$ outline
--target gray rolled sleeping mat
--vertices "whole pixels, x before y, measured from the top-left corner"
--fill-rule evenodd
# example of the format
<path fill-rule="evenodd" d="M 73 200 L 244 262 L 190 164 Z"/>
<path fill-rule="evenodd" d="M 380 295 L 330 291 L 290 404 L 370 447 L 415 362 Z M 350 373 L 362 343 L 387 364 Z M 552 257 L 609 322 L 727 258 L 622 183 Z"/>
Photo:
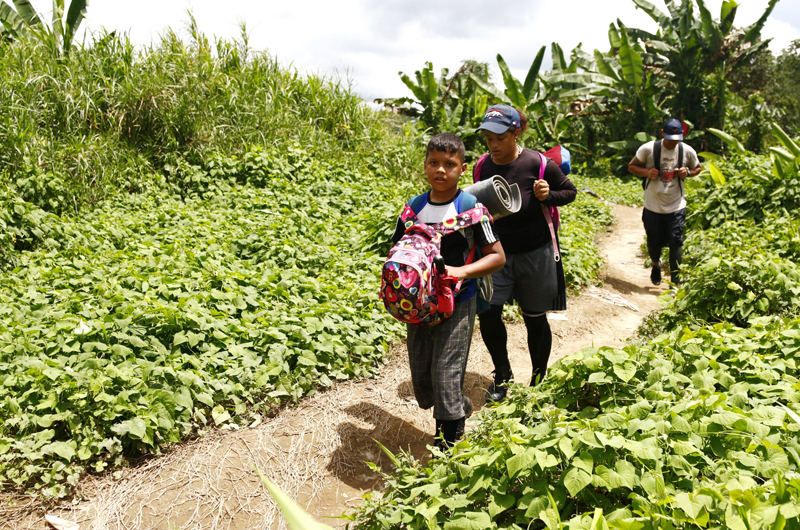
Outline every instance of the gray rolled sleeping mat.
<path fill-rule="evenodd" d="M 516 184 L 509 185 L 501 176 L 496 175 L 491 178 L 474 184 L 464 188 L 464 191 L 473 195 L 487 208 L 494 219 L 497 219 L 518 212 L 521 207 L 521 197 L 518 185 Z"/>

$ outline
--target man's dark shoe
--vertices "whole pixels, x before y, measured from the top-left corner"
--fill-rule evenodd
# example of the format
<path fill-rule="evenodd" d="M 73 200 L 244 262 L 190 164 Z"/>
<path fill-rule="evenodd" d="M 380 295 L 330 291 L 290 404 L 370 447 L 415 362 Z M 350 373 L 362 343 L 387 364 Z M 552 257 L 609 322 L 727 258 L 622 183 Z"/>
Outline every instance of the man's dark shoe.
<path fill-rule="evenodd" d="M 660 285 L 662 280 L 661 269 L 660 263 L 659 265 L 654 265 L 652 266 L 650 278 L 653 285 Z"/>

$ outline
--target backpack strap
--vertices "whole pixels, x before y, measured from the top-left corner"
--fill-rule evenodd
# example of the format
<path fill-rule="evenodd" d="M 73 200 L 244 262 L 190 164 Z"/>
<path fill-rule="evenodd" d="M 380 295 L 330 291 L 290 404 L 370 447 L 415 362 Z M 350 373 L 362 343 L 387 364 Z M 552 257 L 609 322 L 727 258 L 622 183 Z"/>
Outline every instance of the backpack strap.
<path fill-rule="evenodd" d="M 457 210 L 460 213 L 475 208 L 478 203 L 477 197 L 470 193 L 462 191 L 462 198 L 460 206 Z M 474 236 L 466 235 L 471 233 L 471 230 L 463 232 L 466 238 L 469 246 L 471 247 L 470 256 L 475 255 L 475 259 L 479 259 L 481 255 L 480 250 L 474 250 L 477 246 Z"/>
<path fill-rule="evenodd" d="M 682 142 L 678 144 L 679 151 L 678 154 L 678 160 L 677 167 L 681 169 L 684 165 L 684 153 L 683 144 Z M 678 175 L 678 180 L 682 196 L 684 191 L 683 188 L 683 180 Z"/>
<path fill-rule="evenodd" d="M 490 154 L 486 153 L 481 155 L 475 164 L 473 168 L 473 182 L 476 183 L 480 181 L 480 177 L 483 164 L 486 159 Z"/>
<path fill-rule="evenodd" d="M 428 197 L 429 193 L 425 192 L 426 193 L 421 194 L 410 199 L 407 204 L 410 206 L 414 213 L 417 214 L 427 205 L 428 201 Z"/>
<path fill-rule="evenodd" d="M 662 140 L 655 140 L 653 150 L 654 164 L 654 168 L 660 171 L 661 156 L 662 148 Z M 650 178 L 644 177 L 642 184 L 643 189 L 646 190 L 650 182 Z"/>
<path fill-rule="evenodd" d="M 542 204 L 541 207 L 549 229 L 554 252 L 554 258 L 556 262 L 560 261 L 560 253 L 558 247 L 553 220 L 548 207 Z M 547 160 L 543 154 L 537 151 L 536 152 L 540 158 L 539 179 L 543 181 Z"/>

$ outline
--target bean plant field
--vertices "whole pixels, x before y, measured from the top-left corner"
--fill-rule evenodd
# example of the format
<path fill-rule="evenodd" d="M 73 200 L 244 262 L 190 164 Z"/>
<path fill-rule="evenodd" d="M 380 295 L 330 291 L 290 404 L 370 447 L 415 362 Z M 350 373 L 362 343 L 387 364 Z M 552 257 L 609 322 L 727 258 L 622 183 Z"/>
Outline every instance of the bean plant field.
<path fill-rule="evenodd" d="M 800 152 L 788 110 L 775 122 L 727 103 L 725 74 L 765 49 L 758 34 L 775 1 L 748 32 L 733 31 L 734 2 L 724 2 L 719 24 L 697 0 L 702 16 L 694 18 L 691 0 L 670 6 L 671 19 L 646 1 L 635 1 L 665 29 L 657 36 L 611 24 L 609 54 L 574 51 L 568 64 L 559 45 L 553 43 L 553 72 L 539 74 L 544 47 L 521 84 L 498 54 L 506 91 L 494 87 L 482 63 L 436 81 L 429 63 L 415 83 L 404 75 L 424 111 L 413 117 L 372 110 L 342 80 L 300 74 L 240 40 L 209 39 L 191 22 L 188 43 L 169 30 L 158 43 L 138 50 L 116 33 L 102 33 L 81 47 L 67 40 L 54 47 L 46 32 L 6 32 L 0 45 L 0 439 L 0 486 L 9 497 L 41 503 L 70 502 L 80 480 L 113 472 L 216 429 L 250 428 L 317 391 L 377 373 L 391 344 L 402 340 L 404 328 L 388 316 L 378 298 L 379 274 L 402 203 L 424 189 L 424 146 L 431 134 L 446 129 L 466 136 L 469 164 L 484 148 L 474 130 L 490 103 L 514 103 L 529 113 L 531 128 L 519 143 L 536 147 L 564 144 L 574 151 L 572 177 L 581 193 L 563 209 L 559 236 L 570 293 L 596 282 L 602 259 L 594 240 L 613 223 L 612 203 L 639 206 L 643 197 L 639 180 L 621 175 L 636 148 L 668 114 L 679 115 L 682 92 L 704 101 L 688 140 L 702 145 L 705 171 L 686 183 L 688 213 L 681 286 L 662 294 L 663 309 L 650 315 L 624 349 L 588 348 L 559 360 L 537 388 L 513 386 L 505 403 L 481 411 L 477 424 L 452 451 L 423 462 L 407 454 L 392 455 L 384 491 L 369 493 L 348 518 L 353 530 L 400 529 L 482 530 L 487 529 L 800 529 L 800 219 Z M 747 144 L 720 130 L 726 119 L 750 124 Z M 669 68 L 698 66 L 686 88 Z M 723 42 L 739 53 L 721 53 Z"/>

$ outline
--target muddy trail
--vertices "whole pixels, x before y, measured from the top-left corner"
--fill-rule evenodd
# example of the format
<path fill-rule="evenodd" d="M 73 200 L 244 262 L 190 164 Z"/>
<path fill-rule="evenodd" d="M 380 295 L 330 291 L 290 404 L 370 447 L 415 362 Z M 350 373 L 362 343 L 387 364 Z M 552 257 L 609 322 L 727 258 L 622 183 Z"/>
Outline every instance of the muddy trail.
<path fill-rule="evenodd" d="M 347 521 L 333 518 L 357 506 L 365 492 L 382 489 L 382 479 L 364 463 L 373 462 L 388 470 L 392 466 L 376 445 L 376 440 L 394 452 L 404 450 L 426 459 L 435 424 L 430 410 L 421 411 L 414 400 L 404 346 L 397 345 L 377 378 L 344 383 L 311 397 L 254 427 L 237 431 L 212 431 L 196 441 L 174 446 L 167 454 L 152 458 L 138 466 L 97 479 L 89 477 L 79 485 L 79 501 L 47 510 L 83 529 L 282 529 L 287 527 L 253 471 L 257 467 L 319 520 L 335 528 L 343 528 Z M 601 275 L 603 286 L 589 288 L 568 300 L 568 311 L 549 316 L 553 333 L 552 363 L 587 346 L 621 346 L 635 331 L 646 314 L 659 306 L 656 298 L 665 288 L 651 286 L 648 271 L 643 268 L 639 249 L 644 237 L 640 209 L 615 205 L 616 223 L 599 238 L 606 265 Z M 476 329 L 468 364 L 464 392 L 474 402 L 476 413 L 482 409 L 493 365 Z M 509 325 L 509 344 L 513 371 L 520 382 L 529 382 L 531 371 L 523 323 Z M 24 507 L 24 501 L 0 520 L 0 528 L 47 528 L 41 507 Z"/>

